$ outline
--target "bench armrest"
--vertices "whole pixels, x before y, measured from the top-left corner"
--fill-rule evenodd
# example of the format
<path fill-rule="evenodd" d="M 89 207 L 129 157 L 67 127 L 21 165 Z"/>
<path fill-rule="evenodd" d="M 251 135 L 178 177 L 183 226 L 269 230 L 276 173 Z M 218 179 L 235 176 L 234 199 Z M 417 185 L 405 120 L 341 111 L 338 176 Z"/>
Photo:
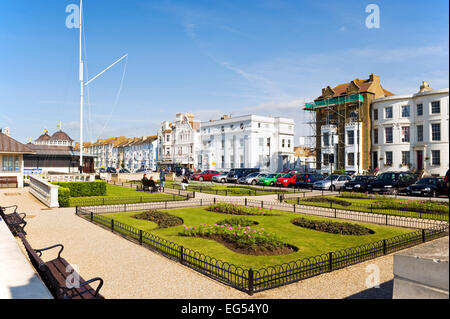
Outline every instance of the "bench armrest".
<path fill-rule="evenodd" d="M 103 279 L 99 277 L 95 277 L 82 283 L 80 283 L 80 287 L 86 285 L 88 285 L 93 282 L 98 281 L 99 281 L 99 285 L 98 285 L 96 290 L 94 296 L 97 296 L 100 290 L 103 285 Z"/>
<path fill-rule="evenodd" d="M 20 218 L 25 219 L 26 215 L 26 213 L 16 213 L 20 216 L 21 215 L 22 215 L 24 216 Z"/>
<path fill-rule="evenodd" d="M 9 206 L 1 207 L 0 205 L 0 211 L 1 209 L 4 213 L 5 209 L 6 209 L 15 207 L 14 208 L 14 213 L 16 213 L 18 208 L 18 206 L 16 205 L 11 205 L 13 206 Z"/>
<path fill-rule="evenodd" d="M 58 257 L 59 259 L 62 251 L 63 251 L 64 247 L 62 244 L 58 244 L 48 247 L 40 249 L 34 249 L 35 251 L 38 255 L 40 258 L 42 255 L 42 251 L 44 251 L 52 249 L 57 247 L 61 247 L 60 251 L 58 253 Z"/>

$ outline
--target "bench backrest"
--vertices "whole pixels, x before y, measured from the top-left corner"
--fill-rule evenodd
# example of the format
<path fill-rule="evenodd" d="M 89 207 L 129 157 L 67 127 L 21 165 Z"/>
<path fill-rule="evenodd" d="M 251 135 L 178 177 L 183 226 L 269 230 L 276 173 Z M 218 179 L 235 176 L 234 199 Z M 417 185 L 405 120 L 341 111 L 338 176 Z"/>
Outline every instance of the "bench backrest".
<path fill-rule="evenodd" d="M 0 184 L 17 184 L 17 176 L 1 176 L 0 179 Z"/>
<path fill-rule="evenodd" d="M 41 258 L 40 258 L 22 233 L 19 233 L 18 236 L 21 240 L 26 250 L 29 257 L 30 261 L 37 271 L 40 272 L 39 270 L 41 266 L 45 264 Z"/>

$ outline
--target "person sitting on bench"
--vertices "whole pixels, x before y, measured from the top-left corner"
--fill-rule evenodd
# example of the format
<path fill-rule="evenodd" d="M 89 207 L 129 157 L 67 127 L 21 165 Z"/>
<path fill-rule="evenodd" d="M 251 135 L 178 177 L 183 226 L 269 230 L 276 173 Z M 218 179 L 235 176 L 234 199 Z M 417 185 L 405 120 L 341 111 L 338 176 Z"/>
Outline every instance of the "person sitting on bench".
<path fill-rule="evenodd" d="M 151 192 L 155 192 L 158 191 L 158 190 L 152 176 L 151 176 L 149 180 L 147 181 L 148 189 L 149 187 Z"/>
<path fill-rule="evenodd" d="M 149 181 L 147 177 L 146 178 L 146 174 L 144 174 L 142 180 L 141 180 L 143 188 L 144 191 L 148 190 L 149 184 L 148 186 L 148 181 Z"/>

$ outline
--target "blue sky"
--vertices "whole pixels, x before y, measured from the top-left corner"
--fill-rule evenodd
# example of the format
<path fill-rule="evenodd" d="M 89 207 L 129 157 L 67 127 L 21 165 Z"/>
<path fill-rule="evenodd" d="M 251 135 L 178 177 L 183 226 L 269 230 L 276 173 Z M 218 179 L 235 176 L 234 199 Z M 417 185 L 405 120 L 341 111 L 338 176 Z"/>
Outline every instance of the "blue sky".
<path fill-rule="evenodd" d="M 176 112 L 192 112 L 201 120 L 217 119 L 224 114 L 240 115 L 253 114 L 290 117 L 296 120 L 296 136 L 309 135 L 308 117 L 301 109 L 302 104 L 320 95 L 323 87 L 336 85 L 357 78 L 367 78 L 371 72 L 380 76 L 383 87 L 396 94 L 405 94 L 417 92 L 421 81 L 426 80 L 434 88 L 449 87 L 449 28 L 448 1 L 282 1 L 262 0 L 256 1 L 210 0 L 196 1 L 84 0 L 87 68 L 90 78 L 127 52 L 129 59 L 117 65 L 89 85 L 89 97 L 85 105 L 85 141 L 120 135 L 131 136 L 154 135 L 161 121 L 174 119 Z M 1 65 L 0 90 L 0 127 L 10 127 L 13 137 L 23 142 L 37 138 L 46 127 L 52 133 L 61 120 L 63 129 L 78 141 L 79 135 L 78 30 L 65 27 L 66 5 L 80 2 L 73 0 L 3 0 L 0 15 L 0 61 Z M 366 29 L 366 5 L 376 3 L 380 9 L 380 29 Z"/>

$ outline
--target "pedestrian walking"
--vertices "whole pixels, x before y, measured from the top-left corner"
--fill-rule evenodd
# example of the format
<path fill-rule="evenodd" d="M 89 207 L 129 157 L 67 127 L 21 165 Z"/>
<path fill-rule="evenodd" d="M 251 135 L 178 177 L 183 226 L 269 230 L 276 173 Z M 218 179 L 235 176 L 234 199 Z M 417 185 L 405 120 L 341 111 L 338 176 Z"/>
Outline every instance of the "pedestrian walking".
<path fill-rule="evenodd" d="M 165 175 L 168 173 L 164 170 L 166 169 L 161 169 L 160 174 L 160 184 L 162 189 L 164 189 L 165 185 Z"/>

